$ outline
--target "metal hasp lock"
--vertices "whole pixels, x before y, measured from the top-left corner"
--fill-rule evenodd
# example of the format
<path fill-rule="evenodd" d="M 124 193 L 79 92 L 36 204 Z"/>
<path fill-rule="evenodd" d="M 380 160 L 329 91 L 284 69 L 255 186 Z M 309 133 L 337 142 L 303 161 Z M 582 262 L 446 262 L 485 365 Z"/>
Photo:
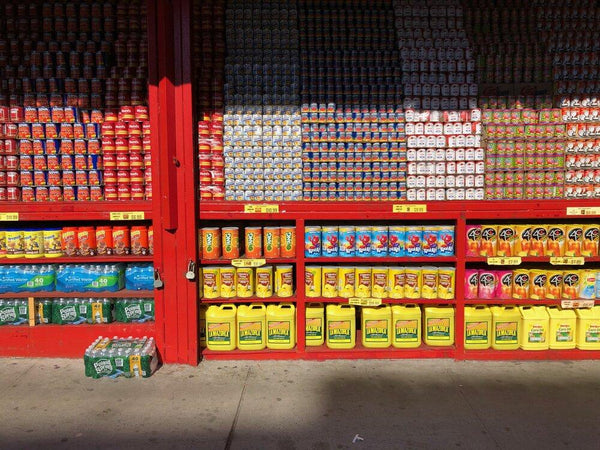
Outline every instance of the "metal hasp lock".
<path fill-rule="evenodd" d="M 185 275 L 186 279 L 191 281 L 195 280 L 196 276 L 196 264 L 194 261 L 190 260 L 188 264 L 188 267 L 187 271 Z"/>
<path fill-rule="evenodd" d="M 163 287 L 164 285 L 164 284 L 157 269 L 154 272 L 154 287 L 155 289 L 159 289 Z"/>

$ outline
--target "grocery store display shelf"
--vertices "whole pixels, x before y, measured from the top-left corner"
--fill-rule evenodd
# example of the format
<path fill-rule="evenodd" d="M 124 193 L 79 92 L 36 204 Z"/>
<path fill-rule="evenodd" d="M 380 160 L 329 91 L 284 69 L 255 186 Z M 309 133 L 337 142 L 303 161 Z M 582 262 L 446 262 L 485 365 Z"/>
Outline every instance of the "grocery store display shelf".
<path fill-rule="evenodd" d="M 201 351 L 201 358 L 208 360 L 260 360 L 265 359 L 280 360 L 301 359 L 301 354 L 296 349 L 284 350 L 275 349 L 253 350 L 241 350 L 237 349 L 230 351 L 217 351 L 204 348 Z"/>
<path fill-rule="evenodd" d="M 0 293 L 0 299 L 15 298 L 72 298 L 76 297 L 87 298 L 149 298 L 154 296 L 154 291 L 150 290 L 122 290 L 114 292 L 61 292 L 57 291 L 45 292 L 30 292 L 8 293 Z"/>
<path fill-rule="evenodd" d="M 235 303 L 272 303 L 297 302 L 297 296 L 293 296 L 291 297 L 276 297 L 260 298 L 256 297 L 244 298 L 223 298 L 209 299 L 203 298 L 199 301 L 203 304 L 212 304 Z"/>
<path fill-rule="evenodd" d="M 590 350 L 569 349 L 545 350 L 502 350 L 487 349 L 485 350 L 465 350 L 461 359 L 470 360 L 595 360 L 600 359 L 600 351 Z"/>
<path fill-rule="evenodd" d="M 378 349 L 364 347 L 360 341 L 360 332 L 357 332 L 356 343 L 354 349 L 331 349 L 325 345 L 316 347 L 306 347 L 306 354 L 302 356 L 305 359 L 326 360 L 324 359 L 394 359 L 447 358 L 454 358 L 456 354 L 456 346 L 434 347 L 423 345 L 417 348 L 405 349 L 390 347 Z"/>
<path fill-rule="evenodd" d="M 86 348 L 99 336 L 114 336 L 155 337 L 156 327 L 154 321 L 138 324 L 128 324 L 120 323 L 102 324 L 60 325 L 14 326 L 0 326 L 0 356 L 55 357 L 82 358 Z"/>
<path fill-rule="evenodd" d="M 201 265 L 231 265 L 232 261 L 231 259 L 201 259 L 200 262 Z M 296 260 L 293 258 L 262 258 L 266 260 L 266 264 L 293 264 Z M 239 259 L 248 259 L 243 257 Z M 247 260 L 252 260 L 251 258 Z"/>
<path fill-rule="evenodd" d="M 61 257 L 51 258 L 53 257 L 31 258 L 4 258 L 0 259 L 0 264 L 4 265 L 13 264 L 51 264 L 74 263 L 83 263 L 87 264 L 98 263 L 125 263 L 148 262 L 152 262 L 154 258 L 154 255 L 143 256 L 129 255 L 125 256 L 114 255 L 110 256 L 89 256 Z"/>
<path fill-rule="evenodd" d="M 355 257 L 320 257 L 314 258 L 306 257 L 305 260 L 307 264 L 314 263 L 346 263 L 350 264 L 371 263 L 450 263 L 457 262 L 457 257 L 393 257 L 389 256 L 385 257 L 361 257 L 357 256 Z"/>
<path fill-rule="evenodd" d="M 432 299 L 396 299 L 386 298 L 382 299 L 382 303 L 387 304 L 422 304 L 427 305 L 450 304 L 456 304 L 456 300 Z M 337 297 L 333 298 L 321 297 L 306 297 L 305 302 L 336 303 L 349 303 L 349 298 L 341 298 Z"/>
<path fill-rule="evenodd" d="M 505 305 L 503 306 L 516 305 L 518 306 L 523 305 L 560 305 L 563 300 L 568 301 L 565 299 L 541 299 L 543 300 L 535 299 L 504 299 L 506 300 L 498 299 L 466 299 L 463 304 L 470 305 Z M 579 300 L 567 300 L 576 302 L 579 301 L 590 301 L 588 300 L 581 299 Z M 600 304 L 600 300 L 595 300 L 595 304 Z"/>
<path fill-rule="evenodd" d="M 152 201 L 100 201 L 94 202 L 73 201 L 69 202 L 0 202 L 0 213 L 18 213 L 18 221 L 55 221 L 59 222 L 72 221 L 88 221 L 111 220 L 111 213 L 115 213 L 140 212 L 144 213 L 144 220 L 150 220 L 152 213 Z"/>

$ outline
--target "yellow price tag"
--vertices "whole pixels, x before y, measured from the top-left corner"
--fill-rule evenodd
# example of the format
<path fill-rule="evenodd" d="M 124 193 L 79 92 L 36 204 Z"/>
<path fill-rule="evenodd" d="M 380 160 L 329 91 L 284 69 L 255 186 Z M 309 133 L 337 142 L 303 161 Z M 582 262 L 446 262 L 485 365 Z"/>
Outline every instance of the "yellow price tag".
<path fill-rule="evenodd" d="M 245 204 L 244 207 L 244 213 L 279 213 L 279 205 L 275 204 Z"/>
<path fill-rule="evenodd" d="M 562 300 L 561 303 L 561 307 L 564 309 L 587 308 L 591 308 L 594 306 L 595 302 L 594 300 Z"/>
<path fill-rule="evenodd" d="M 264 259 L 233 259 L 231 262 L 234 267 L 245 268 L 249 268 L 260 267 L 266 264 L 266 260 Z"/>
<path fill-rule="evenodd" d="M 110 220 L 113 221 L 141 220 L 145 220 L 145 213 L 142 211 L 135 211 L 131 212 L 110 212 Z"/>
<path fill-rule="evenodd" d="M 567 207 L 566 214 L 568 216 L 576 216 L 580 215 L 585 216 L 600 216 L 600 207 Z"/>
<path fill-rule="evenodd" d="M 360 306 L 380 306 L 382 303 L 382 299 L 378 298 L 349 298 L 347 302 L 351 305 Z"/>
<path fill-rule="evenodd" d="M 550 264 L 555 265 L 584 265 L 585 263 L 585 258 L 583 257 L 551 257 L 550 260 Z"/>
<path fill-rule="evenodd" d="M 0 213 L 0 221 L 19 221 L 19 213 Z"/>
<path fill-rule="evenodd" d="M 487 264 L 490 265 L 497 265 L 504 266 L 519 265 L 523 262 L 521 257 L 488 257 L 487 260 Z"/>
<path fill-rule="evenodd" d="M 427 204 L 401 204 L 399 205 L 393 205 L 393 213 L 427 213 Z"/>

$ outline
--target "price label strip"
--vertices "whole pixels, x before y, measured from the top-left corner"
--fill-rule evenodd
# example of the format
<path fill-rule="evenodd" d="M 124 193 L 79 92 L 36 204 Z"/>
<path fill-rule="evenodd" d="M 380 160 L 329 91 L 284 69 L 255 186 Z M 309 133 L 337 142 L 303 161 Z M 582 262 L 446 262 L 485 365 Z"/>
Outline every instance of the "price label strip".
<path fill-rule="evenodd" d="M 349 298 L 347 302 L 351 305 L 360 306 L 380 306 L 382 303 L 382 299 L 378 298 Z"/>
<path fill-rule="evenodd" d="M 234 267 L 243 268 L 253 268 L 260 267 L 266 264 L 266 260 L 264 259 L 233 259 L 231 262 Z"/>
<path fill-rule="evenodd" d="M 19 213 L 0 213 L 0 221 L 19 221 Z"/>
<path fill-rule="evenodd" d="M 244 213 L 269 213 L 267 214 L 279 213 L 279 205 L 275 204 L 245 204 L 244 207 Z"/>
<path fill-rule="evenodd" d="M 550 264 L 553 265 L 584 265 L 585 263 L 585 258 L 583 257 L 551 257 L 550 260 Z"/>
<path fill-rule="evenodd" d="M 593 300 L 562 300 L 561 303 L 561 307 L 564 309 L 589 308 L 593 308 L 595 301 Z"/>
<path fill-rule="evenodd" d="M 128 221 L 141 220 L 145 220 L 145 213 L 142 211 L 135 211 L 131 212 L 110 212 L 110 221 Z"/>
<path fill-rule="evenodd" d="M 567 207 L 566 214 L 568 216 L 600 216 L 600 207 Z"/>
<path fill-rule="evenodd" d="M 509 266 L 519 265 L 523 262 L 521 257 L 488 257 L 487 260 L 487 265 Z"/>
<path fill-rule="evenodd" d="M 400 205 L 393 205 L 393 213 L 427 213 L 427 204 L 402 204 Z"/>

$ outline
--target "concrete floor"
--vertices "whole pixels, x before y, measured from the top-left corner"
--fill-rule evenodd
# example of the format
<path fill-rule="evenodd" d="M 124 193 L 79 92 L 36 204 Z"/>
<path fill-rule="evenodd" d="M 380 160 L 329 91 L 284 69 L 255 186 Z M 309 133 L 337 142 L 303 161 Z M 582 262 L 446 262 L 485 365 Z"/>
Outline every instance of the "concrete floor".
<path fill-rule="evenodd" d="M 199 367 L 164 366 L 149 380 L 84 378 L 82 360 L 0 359 L 0 449 L 60 448 L 109 448 L 148 449 L 152 448 L 249 449 L 422 449 L 553 448 L 596 449 L 600 447 L 600 362 L 458 362 L 442 360 L 413 361 L 245 362 L 203 362 Z M 363 440 L 352 442 L 357 433 Z"/>

